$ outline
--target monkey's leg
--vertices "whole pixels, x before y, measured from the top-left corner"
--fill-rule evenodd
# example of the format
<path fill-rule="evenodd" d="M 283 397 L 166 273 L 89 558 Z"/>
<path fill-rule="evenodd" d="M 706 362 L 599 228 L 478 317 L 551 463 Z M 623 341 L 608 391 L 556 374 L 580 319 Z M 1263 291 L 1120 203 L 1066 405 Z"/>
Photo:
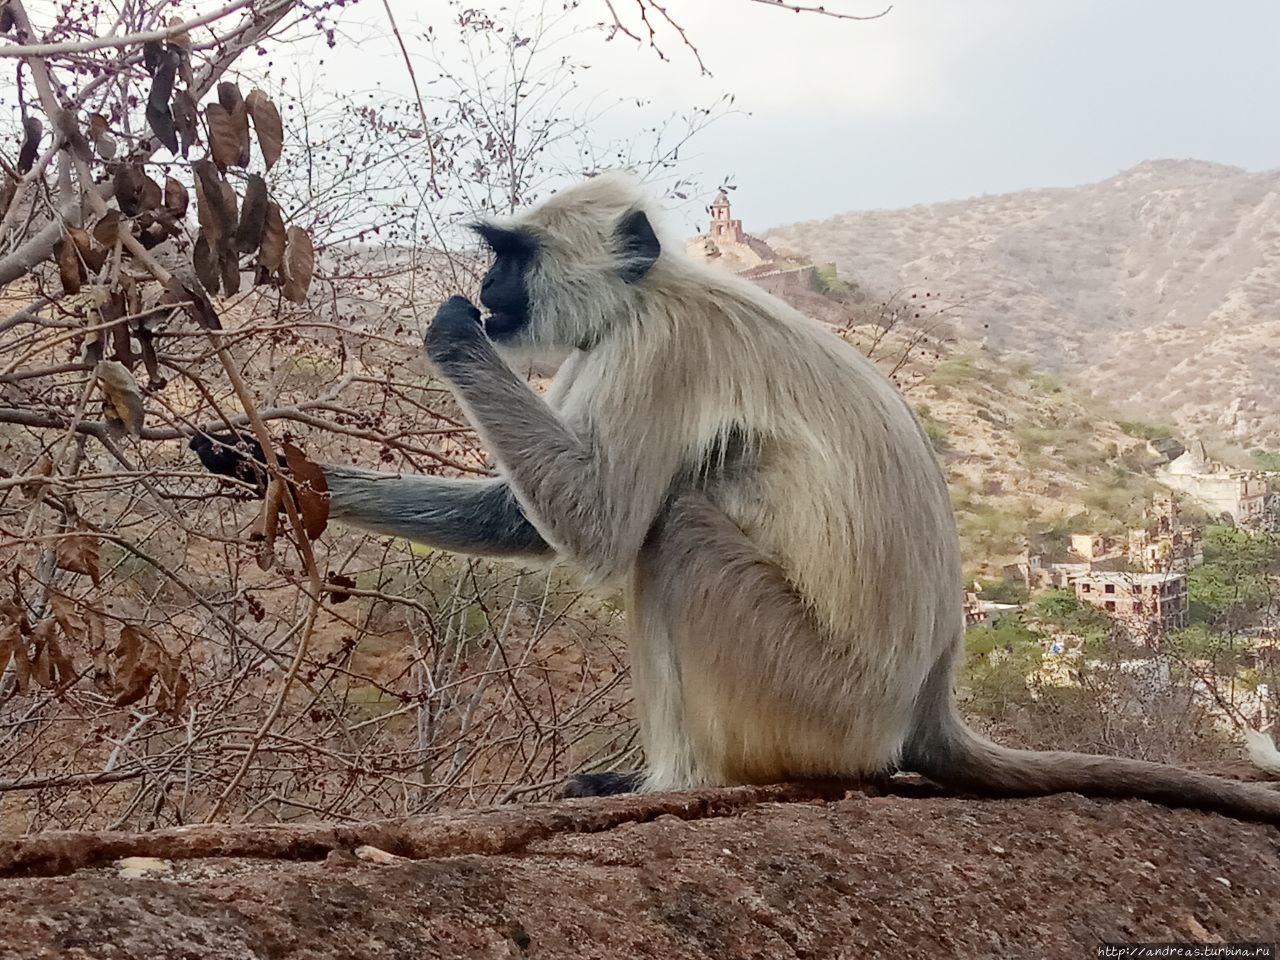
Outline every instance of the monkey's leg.
<path fill-rule="evenodd" d="M 642 556 L 643 614 L 657 621 L 645 624 L 644 641 L 669 640 L 671 671 L 649 677 L 654 689 L 637 709 L 659 708 L 658 737 L 645 739 L 651 766 L 649 789 L 876 776 L 894 769 L 910 720 L 910 697 L 901 702 L 881 699 L 859 685 L 870 672 L 858 645 L 838 641 L 818 627 L 805 603 L 780 568 L 704 495 L 682 494 L 663 515 Z M 650 663 L 662 663 L 657 651 L 650 650 Z"/>
<path fill-rule="evenodd" d="M 552 550 L 529 521 L 506 483 L 502 479 L 453 479 L 414 475 L 404 476 L 331 465 L 323 467 L 330 496 L 330 517 L 378 533 L 402 537 L 425 545 L 454 552 L 493 557 L 542 558 L 551 556 Z"/>
<path fill-rule="evenodd" d="M 686 726 L 679 666 L 667 598 L 653 587 L 658 581 L 653 568 L 659 551 L 652 540 L 643 550 L 627 601 L 627 629 L 629 637 L 630 678 L 637 717 L 648 768 L 642 771 L 613 771 L 575 774 L 568 778 L 561 791 L 563 797 L 603 796 L 631 792 L 687 789 L 704 783 L 695 761 Z"/>
<path fill-rule="evenodd" d="M 633 691 L 647 762 L 642 789 L 648 791 L 801 780 L 850 780 L 880 777 L 893 770 L 910 718 L 909 703 L 887 720 L 857 683 L 865 673 L 857 659 L 824 635 L 781 570 L 718 508 L 701 494 L 684 494 L 664 514 L 641 553 L 628 610 Z M 606 779 L 596 775 L 573 778 L 565 789 L 582 796 L 620 782 L 633 788 L 635 776 L 627 771 Z"/>

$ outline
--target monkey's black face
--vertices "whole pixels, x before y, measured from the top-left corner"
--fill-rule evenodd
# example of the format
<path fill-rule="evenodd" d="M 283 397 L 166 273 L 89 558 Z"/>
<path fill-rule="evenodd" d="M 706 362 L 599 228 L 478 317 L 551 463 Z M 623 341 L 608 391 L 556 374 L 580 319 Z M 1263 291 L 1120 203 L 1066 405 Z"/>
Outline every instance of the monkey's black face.
<path fill-rule="evenodd" d="M 495 343 L 514 339 L 530 322 L 530 310 L 527 277 L 538 252 L 536 239 L 524 231 L 504 229 L 482 224 L 474 228 L 485 241 L 495 256 L 494 262 L 484 279 L 479 299 L 481 303 L 490 313 L 485 322 L 486 333 Z"/>

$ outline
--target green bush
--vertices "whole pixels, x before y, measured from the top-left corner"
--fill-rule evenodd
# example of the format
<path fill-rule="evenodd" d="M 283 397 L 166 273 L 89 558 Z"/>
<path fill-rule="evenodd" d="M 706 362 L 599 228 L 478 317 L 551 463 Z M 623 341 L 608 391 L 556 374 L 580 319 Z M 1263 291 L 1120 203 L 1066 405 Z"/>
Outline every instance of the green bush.
<path fill-rule="evenodd" d="M 1212 627 L 1234 629 L 1245 626 L 1268 605 L 1271 595 L 1270 578 L 1280 573 L 1280 538 L 1266 533 L 1254 533 L 1233 527 L 1217 525 L 1207 527 L 1204 534 L 1205 563 L 1191 570 L 1189 578 L 1190 621 Z"/>
<path fill-rule="evenodd" d="M 929 415 L 926 408 L 922 407 L 918 414 L 921 424 L 935 452 L 940 454 L 946 451 L 948 447 L 948 429 L 946 424 Z"/>
<path fill-rule="evenodd" d="M 1188 659 L 1209 660 L 1214 664 L 1214 671 L 1221 676 L 1234 676 L 1240 670 L 1247 645 L 1243 639 L 1223 636 L 1215 633 L 1203 624 L 1193 623 L 1187 627 L 1169 632 L 1166 643 L 1169 651 L 1176 656 Z"/>
<path fill-rule="evenodd" d="M 1025 582 L 1019 580 L 1005 579 L 983 584 L 980 596 L 985 600 L 997 603 L 1014 604 L 1025 604 L 1029 598 L 1029 591 Z"/>
<path fill-rule="evenodd" d="M 850 289 L 848 284 L 838 276 L 836 265 L 832 263 L 824 263 L 816 266 L 815 270 L 819 292 L 835 295 L 847 293 Z"/>
<path fill-rule="evenodd" d="M 1250 457 L 1256 469 L 1267 471 L 1280 472 L 1280 453 L 1267 451 L 1259 448 L 1250 451 Z"/>
<path fill-rule="evenodd" d="M 1084 643 L 1086 651 L 1095 651 L 1107 642 L 1112 632 L 1111 623 L 1103 612 L 1079 600 L 1073 588 L 1066 587 L 1047 591 L 1036 597 L 1032 608 L 1036 618 L 1052 630 L 1069 634 L 1080 638 Z"/>
<path fill-rule="evenodd" d="M 949 357 L 938 365 L 929 377 L 928 382 L 936 386 L 956 387 L 974 381 L 980 376 L 981 372 L 977 367 L 976 360 L 972 355 L 962 354 Z"/>
<path fill-rule="evenodd" d="M 1030 701 L 1027 679 L 1043 662 L 1043 649 L 1037 637 L 1019 616 L 1004 616 L 993 624 L 971 627 L 966 634 L 966 658 L 962 681 L 967 693 L 967 708 L 981 715 L 992 717 L 1003 717 L 1013 709 Z"/>
<path fill-rule="evenodd" d="M 1142 421 L 1123 421 L 1118 421 L 1118 425 L 1125 434 L 1137 438 L 1149 441 L 1176 435 L 1175 431 L 1169 427 L 1147 423 Z"/>

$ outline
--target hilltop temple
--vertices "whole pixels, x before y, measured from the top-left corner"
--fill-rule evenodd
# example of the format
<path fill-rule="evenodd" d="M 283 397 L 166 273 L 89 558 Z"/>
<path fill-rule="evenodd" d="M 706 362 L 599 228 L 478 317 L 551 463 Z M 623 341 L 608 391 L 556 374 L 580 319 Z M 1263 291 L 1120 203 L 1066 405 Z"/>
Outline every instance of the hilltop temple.
<path fill-rule="evenodd" d="M 722 189 L 717 194 L 710 207 L 711 218 L 708 231 L 691 238 L 686 243 L 687 252 L 695 258 L 717 263 L 751 280 L 775 295 L 802 290 L 822 289 L 822 284 L 815 265 L 779 255 L 763 240 L 745 232 L 742 221 L 734 218 L 727 193 Z"/>

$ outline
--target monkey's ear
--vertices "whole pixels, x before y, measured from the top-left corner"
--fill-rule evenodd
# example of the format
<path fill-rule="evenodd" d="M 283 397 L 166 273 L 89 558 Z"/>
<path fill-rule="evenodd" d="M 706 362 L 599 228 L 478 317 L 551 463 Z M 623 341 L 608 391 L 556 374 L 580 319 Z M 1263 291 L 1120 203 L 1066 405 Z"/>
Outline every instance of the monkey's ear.
<path fill-rule="evenodd" d="M 637 281 L 646 275 L 658 258 L 661 250 L 659 241 L 645 213 L 641 210 L 636 210 L 624 217 L 619 223 L 615 231 L 621 262 L 620 270 L 623 280 L 629 283 Z"/>

